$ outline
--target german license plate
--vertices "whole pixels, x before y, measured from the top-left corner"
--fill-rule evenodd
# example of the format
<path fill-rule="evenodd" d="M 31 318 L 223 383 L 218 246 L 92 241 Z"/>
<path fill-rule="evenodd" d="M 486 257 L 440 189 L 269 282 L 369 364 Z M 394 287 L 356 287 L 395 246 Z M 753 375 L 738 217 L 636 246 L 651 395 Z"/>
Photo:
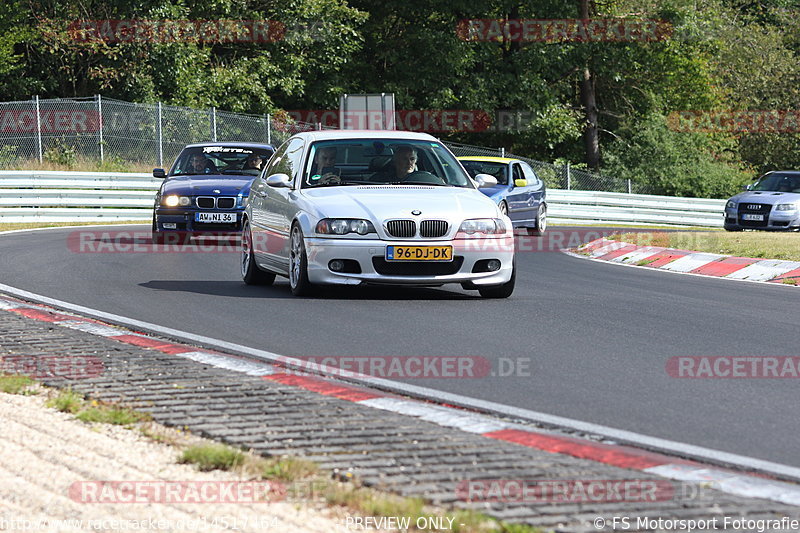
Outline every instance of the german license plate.
<path fill-rule="evenodd" d="M 749 221 L 763 221 L 764 219 L 764 215 L 760 214 L 742 214 L 742 220 Z"/>
<path fill-rule="evenodd" d="M 197 212 L 195 215 L 195 222 L 216 223 L 235 223 L 237 220 L 236 213 L 201 212 Z"/>
<path fill-rule="evenodd" d="M 386 247 L 386 261 L 452 261 L 453 257 L 453 251 L 452 246 L 403 246 L 391 245 Z"/>

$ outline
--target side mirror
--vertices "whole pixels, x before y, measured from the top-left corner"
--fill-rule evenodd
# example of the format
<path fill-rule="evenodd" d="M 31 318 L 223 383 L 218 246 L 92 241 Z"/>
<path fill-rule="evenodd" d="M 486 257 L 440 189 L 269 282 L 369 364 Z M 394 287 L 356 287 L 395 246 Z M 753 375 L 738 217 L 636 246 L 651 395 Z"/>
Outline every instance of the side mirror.
<path fill-rule="evenodd" d="M 747 185 L 743 185 L 742 188 L 743 191 L 748 191 L 752 190 L 753 186 L 752 184 L 745 184 Z"/>
<path fill-rule="evenodd" d="M 289 176 L 285 174 L 274 174 L 269 176 L 266 180 L 266 184 L 271 187 L 278 188 L 290 188 L 290 182 L 291 180 Z"/>
<path fill-rule="evenodd" d="M 479 188 L 485 188 L 492 187 L 497 185 L 497 180 L 494 176 L 487 174 L 477 174 L 474 179 L 477 183 Z"/>
<path fill-rule="evenodd" d="M 515 187 L 526 187 L 528 184 L 527 179 L 515 179 L 514 182 Z"/>
<path fill-rule="evenodd" d="M 165 170 L 162 168 L 155 168 L 152 173 L 155 178 L 159 178 L 162 179 L 166 177 Z"/>

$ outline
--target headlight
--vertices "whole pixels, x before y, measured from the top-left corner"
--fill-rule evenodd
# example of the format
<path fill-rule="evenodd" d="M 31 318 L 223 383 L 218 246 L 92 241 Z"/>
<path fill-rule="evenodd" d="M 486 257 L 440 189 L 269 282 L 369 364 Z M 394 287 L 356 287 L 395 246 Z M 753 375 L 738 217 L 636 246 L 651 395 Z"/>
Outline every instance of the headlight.
<path fill-rule="evenodd" d="M 366 220 L 358 219 L 323 219 L 318 222 L 315 233 L 329 235 L 344 235 L 350 233 L 356 233 L 360 235 L 365 235 L 371 233 L 377 233 L 372 223 Z"/>
<path fill-rule="evenodd" d="M 798 206 L 795 204 L 779 204 L 777 205 L 776 206 L 776 211 L 794 211 L 798 209 Z"/>
<path fill-rule="evenodd" d="M 488 219 L 469 219 L 464 221 L 459 228 L 457 238 L 468 238 L 474 236 L 479 236 L 482 234 L 504 234 L 506 230 L 504 222 L 500 219 L 486 218 Z"/>
<path fill-rule="evenodd" d="M 731 200 L 729 200 L 726 204 L 726 208 L 729 208 L 734 209 L 737 207 L 737 203 L 735 201 Z"/>
<path fill-rule="evenodd" d="M 191 200 L 189 197 L 173 195 L 169 195 L 162 198 L 162 204 L 168 207 L 187 206 L 191 205 Z"/>

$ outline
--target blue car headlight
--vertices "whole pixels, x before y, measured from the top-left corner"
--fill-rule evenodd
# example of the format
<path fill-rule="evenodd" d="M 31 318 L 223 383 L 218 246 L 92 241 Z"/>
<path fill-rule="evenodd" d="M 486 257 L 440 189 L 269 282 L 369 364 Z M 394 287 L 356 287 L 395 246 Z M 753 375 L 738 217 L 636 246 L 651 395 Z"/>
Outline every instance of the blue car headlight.
<path fill-rule="evenodd" d="M 177 206 L 185 207 L 191 205 L 191 199 L 190 197 L 174 195 L 169 195 L 162 197 L 161 202 L 163 206 L 170 207 L 179 207 Z"/>
<path fill-rule="evenodd" d="M 780 204 L 776 205 L 776 211 L 796 211 L 798 208 L 797 204 Z"/>
<path fill-rule="evenodd" d="M 726 208 L 735 209 L 736 209 L 737 205 L 736 201 L 730 200 L 726 202 Z"/>

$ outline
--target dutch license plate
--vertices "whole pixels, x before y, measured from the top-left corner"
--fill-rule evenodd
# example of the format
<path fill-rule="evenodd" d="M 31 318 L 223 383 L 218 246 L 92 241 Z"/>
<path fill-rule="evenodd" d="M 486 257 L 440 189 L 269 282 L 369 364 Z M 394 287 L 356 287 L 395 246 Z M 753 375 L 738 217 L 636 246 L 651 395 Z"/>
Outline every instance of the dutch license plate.
<path fill-rule="evenodd" d="M 195 214 L 195 222 L 216 223 L 235 223 L 237 220 L 236 213 L 203 212 L 199 212 Z"/>
<path fill-rule="evenodd" d="M 386 261 L 452 261 L 453 257 L 453 251 L 452 246 L 403 246 L 391 245 L 386 247 Z"/>
<path fill-rule="evenodd" d="M 742 220 L 749 221 L 763 221 L 764 219 L 764 215 L 760 214 L 743 214 L 742 216 Z"/>

